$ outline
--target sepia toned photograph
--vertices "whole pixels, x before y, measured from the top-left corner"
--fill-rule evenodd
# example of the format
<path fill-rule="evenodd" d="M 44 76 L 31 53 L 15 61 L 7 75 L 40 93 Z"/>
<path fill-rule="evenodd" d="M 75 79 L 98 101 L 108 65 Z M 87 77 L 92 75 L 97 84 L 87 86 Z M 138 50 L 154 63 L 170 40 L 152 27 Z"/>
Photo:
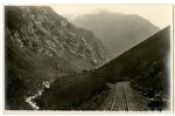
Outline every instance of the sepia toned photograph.
<path fill-rule="evenodd" d="M 172 68 L 172 58 L 171 41 L 173 13 L 173 5 L 169 4 L 146 4 L 148 5 L 141 4 L 133 5 L 129 4 L 93 5 L 80 4 L 78 5 L 53 5 L 11 6 L 4 6 L 5 65 L 5 110 L 16 111 L 94 111 L 145 111 L 171 111 L 172 102 L 172 78 L 171 74 Z"/>

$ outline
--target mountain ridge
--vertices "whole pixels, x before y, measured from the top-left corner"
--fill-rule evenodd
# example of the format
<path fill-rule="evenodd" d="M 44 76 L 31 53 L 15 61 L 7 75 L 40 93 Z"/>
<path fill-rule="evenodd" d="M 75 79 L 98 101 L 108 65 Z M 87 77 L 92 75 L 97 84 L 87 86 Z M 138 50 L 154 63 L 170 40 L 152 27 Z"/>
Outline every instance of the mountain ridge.
<path fill-rule="evenodd" d="M 73 21 L 72 19 L 72 23 L 80 27 L 86 28 L 87 29 L 93 31 L 96 36 L 99 37 L 106 47 L 113 53 L 114 53 L 113 56 L 115 57 L 132 47 L 139 43 L 160 30 L 161 29 L 157 27 L 152 24 L 147 20 L 138 15 L 134 14 L 128 14 L 116 13 L 108 11 L 107 12 L 105 11 L 106 12 L 101 12 L 93 14 L 89 14 L 81 15 L 77 16 Z"/>

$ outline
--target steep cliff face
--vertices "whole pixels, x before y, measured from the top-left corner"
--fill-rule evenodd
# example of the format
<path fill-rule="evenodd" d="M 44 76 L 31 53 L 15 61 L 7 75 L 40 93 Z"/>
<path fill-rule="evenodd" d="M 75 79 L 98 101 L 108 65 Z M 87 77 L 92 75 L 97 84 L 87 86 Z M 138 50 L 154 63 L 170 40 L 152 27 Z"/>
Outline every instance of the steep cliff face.
<path fill-rule="evenodd" d="M 132 47 L 136 45 L 150 36 L 159 31 L 159 28 L 150 23 L 149 21 L 137 15 L 122 14 L 120 13 L 107 12 L 103 11 L 98 13 L 92 14 L 81 15 L 75 18 L 72 22 L 77 25 L 81 27 L 85 28 L 92 31 L 103 43 L 113 54 L 115 57 L 121 54 Z"/>
<path fill-rule="evenodd" d="M 109 52 L 97 38 L 93 34 L 93 33 L 84 29 L 76 27 L 70 23 L 63 17 L 54 12 L 51 8 L 43 6 L 44 7 L 24 6 L 15 7 L 11 6 L 7 6 L 5 9 L 5 17 L 6 21 L 5 28 L 6 52 L 6 93 L 7 97 L 6 100 L 7 104 L 6 109 L 26 109 L 20 105 L 24 100 L 26 95 L 31 95 L 40 86 L 42 81 L 66 75 L 75 72 L 96 68 L 102 65 L 109 60 L 110 56 Z"/>

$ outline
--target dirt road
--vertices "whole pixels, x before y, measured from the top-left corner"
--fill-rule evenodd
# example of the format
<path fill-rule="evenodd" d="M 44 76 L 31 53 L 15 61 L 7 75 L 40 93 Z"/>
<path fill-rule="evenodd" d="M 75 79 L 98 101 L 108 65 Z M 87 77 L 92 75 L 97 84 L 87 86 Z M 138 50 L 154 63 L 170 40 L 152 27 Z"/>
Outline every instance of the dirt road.
<path fill-rule="evenodd" d="M 132 89 L 129 82 L 118 82 L 117 84 L 113 85 L 113 87 L 110 92 L 109 96 L 105 99 L 103 106 L 101 106 L 100 110 L 104 110 L 117 111 L 140 111 L 147 110 L 147 105 L 146 98 L 144 98 L 141 94 L 136 91 Z"/>

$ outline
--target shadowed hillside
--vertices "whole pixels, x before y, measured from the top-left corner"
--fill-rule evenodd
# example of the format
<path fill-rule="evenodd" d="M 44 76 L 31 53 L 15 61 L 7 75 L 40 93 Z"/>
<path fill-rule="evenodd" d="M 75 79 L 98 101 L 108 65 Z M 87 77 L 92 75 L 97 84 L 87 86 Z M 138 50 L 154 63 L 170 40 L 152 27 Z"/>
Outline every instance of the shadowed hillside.
<path fill-rule="evenodd" d="M 126 81 L 127 80 L 131 81 L 132 86 L 136 89 L 143 92 L 143 95 L 154 99 L 153 103 L 149 103 L 151 108 L 156 107 L 158 107 L 158 109 L 162 109 L 165 107 L 164 100 L 165 99 L 169 99 L 169 84 L 170 77 L 169 73 L 170 73 L 169 69 L 170 55 L 170 27 L 166 27 L 166 28 L 157 33 L 143 42 L 129 50 L 115 59 L 100 68 L 100 69 L 96 70 L 96 71 L 98 75 L 102 75 L 110 82 Z"/>
<path fill-rule="evenodd" d="M 136 46 L 127 51 L 113 60 L 106 64 L 100 68 L 96 70 L 97 72 L 101 74 L 107 78 L 112 80 L 116 80 L 116 81 L 121 79 L 124 80 L 131 79 L 144 72 L 146 73 L 147 70 L 150 70 L 153 65 L 157 66 L 160 62 L 161 63 L 163 70 L 166 71 L 167 60 L 169 60 L 170 39 L 170 27 L 166 27 L 166 28 L 155 34 L 146 40 L 142 42 Z"/>

